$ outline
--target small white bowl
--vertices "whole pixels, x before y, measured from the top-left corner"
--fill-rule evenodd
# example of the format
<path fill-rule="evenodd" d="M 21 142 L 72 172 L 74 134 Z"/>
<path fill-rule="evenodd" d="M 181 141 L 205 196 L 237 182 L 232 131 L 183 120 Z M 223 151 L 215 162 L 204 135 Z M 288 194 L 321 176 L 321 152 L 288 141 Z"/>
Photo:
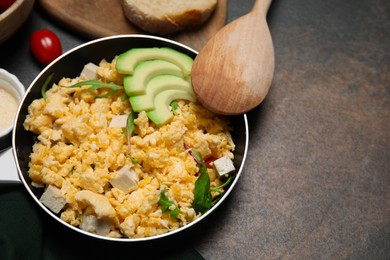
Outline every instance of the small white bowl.
<path fill-rule="evenodd" d="M 0 89 L 1 89 L 9 93 L 15 97 L 18 101 L 18 107 L 23 97 L 25 93 L 25 88 L 24 86 L 19 80 L 16 76 L 3 69 L 0 68 Z M 1 146 L 3 145 L 4 141 L 5 140 L 2 140 L 7 138 L 11 132 L 13 128 L 14 122 L 12 121 L 8 127 L 4 129 L 0 130 L 0 140 Z M 0 147 L 1 148 L 0 150 L 4 147 Z M 15 112 L 15 116 L 16 118 L 16 114 Z"/>

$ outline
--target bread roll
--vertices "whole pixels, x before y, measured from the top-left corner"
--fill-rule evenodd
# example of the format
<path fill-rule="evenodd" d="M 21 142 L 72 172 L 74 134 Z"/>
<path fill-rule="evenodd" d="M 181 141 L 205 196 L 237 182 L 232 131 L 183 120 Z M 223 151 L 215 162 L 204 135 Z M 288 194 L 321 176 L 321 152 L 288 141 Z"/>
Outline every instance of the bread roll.
<path fill-rule="evenodd" d="M 173 0 L 123 0 L 122 4 L 124 12 L 128 20 L 143 30 L 150 33 L 161 35 L 171 34 L 189 27 L 200 25 L 208 19 L 217 6 L 217 0 L 197 0 L 193 1 Z"/>

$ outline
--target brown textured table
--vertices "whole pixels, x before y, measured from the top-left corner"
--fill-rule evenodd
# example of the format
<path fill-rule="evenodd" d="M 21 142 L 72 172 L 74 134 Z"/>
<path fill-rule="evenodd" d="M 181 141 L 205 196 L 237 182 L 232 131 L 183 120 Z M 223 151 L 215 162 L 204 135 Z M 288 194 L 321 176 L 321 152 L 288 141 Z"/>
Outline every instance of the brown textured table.
<path fill-rule="evenodd" d="M 234 191 L 212 217 L 176 240 L 170 241 L 164 245 L 173 251 L 184 244 L 191 244 L 205 259 L 390 259 L 390 40 L 390 2 L 386 0 L 274 0 L 268 18 L 276 54 L 276 67 L 273 85 L 268 97 L 261 106 L 248 114 L 250 127 L 250 141 L 249 154 L 243 174 Z M 30 32 L 41 27 L 53 29 L 60 35 L 65 51 L 85 41 L 52 20 L 37 8 L 28 22 L 11 41 L 0 47 L 0 67 L 7 69 L 19 76 L 25 85 L 29 85 L 41 68 L 31 57 L 27 43 Z M 228 22 L 249 11 L 254 1 L 250 0 L 240 1 L 228 0 Z M 59 230 L 61 236 L 50 234 L 48 240 L 72 239 L 76 246 L 85 241 L 46 218 L 48 226 Z M 140 246 L 97 243 L 98 247 L 104 245 L 106 252 L 124 252 Z M 96 248 L 96 242 L 89 242 L 77 248 Z M 145 244 L 145 251 L 157 244 Z M 28 201 L 28 195 L 20 188 L 20 192 Z M 56 250 L 66 250 L 58 244 Z M 9 51 L 15 48 L 19 49 L 17 53 Z"/>
<path fill-rule="evenodd" d="M 385 0 L 370 1 L 358 0 L 296 0 L 292 1 L 274 0 L 268 19 L 275 46 L 276 66 L 274 81 L 270 94 L 260 108 L 249 114 L 250 136 L 249 158 L 243 176 L 229 202 L 214 221 L 207 226 L 211 230 L 196 246 L 207 259 L 265 259 L 269 258 L 302 259 L 390 259 L 390 2 Z M 229 8 L 240 5 L 230 0 Z"/>

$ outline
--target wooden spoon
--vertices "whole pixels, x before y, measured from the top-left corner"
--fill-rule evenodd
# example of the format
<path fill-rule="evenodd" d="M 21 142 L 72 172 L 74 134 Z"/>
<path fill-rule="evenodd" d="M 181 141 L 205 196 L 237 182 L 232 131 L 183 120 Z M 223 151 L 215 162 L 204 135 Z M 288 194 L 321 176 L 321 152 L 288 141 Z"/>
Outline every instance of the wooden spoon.
<path fill-rule="evenodd" d="M 270 88 L 273 78 L 275 63 L 273 43 L 266 19 L 266 16 L 272 0 L 257 0 L 251 12 L 230 23 L 222 28 L 216 35 L 211 38 L 201 50 L 195 59 L 192 69 L 192 81 L 193 87 L 199 101 L 207 108 L 212 111 L 220 114 L 231 115 L 243 114 L 254 108 L 260 104 L 266 96 Z"/>

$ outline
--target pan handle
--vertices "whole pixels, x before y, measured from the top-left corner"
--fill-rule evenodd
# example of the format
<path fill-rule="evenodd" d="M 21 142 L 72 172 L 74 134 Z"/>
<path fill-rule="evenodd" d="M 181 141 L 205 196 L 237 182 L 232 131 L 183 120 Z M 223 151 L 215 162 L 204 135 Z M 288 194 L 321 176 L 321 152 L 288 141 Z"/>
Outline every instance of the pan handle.
<path fill-rule="evenodd" d="M 17 170 L 14 158 L 12 151 L 12 148 L 10 148 L 0 152 L 0 183 L 21 183 L 21 181 L 17 172 Z"/>

